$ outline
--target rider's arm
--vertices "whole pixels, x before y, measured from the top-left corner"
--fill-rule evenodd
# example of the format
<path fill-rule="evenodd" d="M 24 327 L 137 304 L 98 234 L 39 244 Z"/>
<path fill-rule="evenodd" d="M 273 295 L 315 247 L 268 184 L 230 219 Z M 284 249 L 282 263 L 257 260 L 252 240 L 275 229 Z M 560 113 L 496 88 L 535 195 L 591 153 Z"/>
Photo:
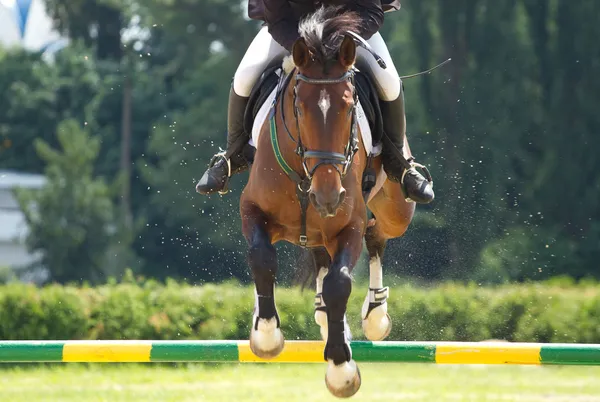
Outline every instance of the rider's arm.
<path fill-rule="evenodd" d="M 268 26 L 268 30 L 274 40 L 286 49 L 291 52 L 294 42 L 299 38 L 298 29 L 298 21 L 295 19 L 294 14 L 288 0 L 264 0 L 264 15 Z"/>
<path fill-rule="evenodd" d="M 384 12 L 382 7 L 381 0 L 355 0 L 351 2 L 352 6 L 350 8 L 362 17 L 362 24 L 360 32 L 356 32 L 366 40 L 370 39 L 382 27 L 384 20 Z"/>

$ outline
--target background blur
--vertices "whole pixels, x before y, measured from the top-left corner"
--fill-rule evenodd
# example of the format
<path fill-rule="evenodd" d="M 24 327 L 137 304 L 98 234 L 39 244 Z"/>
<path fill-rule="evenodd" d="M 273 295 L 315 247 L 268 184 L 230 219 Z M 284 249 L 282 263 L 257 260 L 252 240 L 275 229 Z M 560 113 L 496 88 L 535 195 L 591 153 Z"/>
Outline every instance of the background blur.
<path fill-rule="evenodd" d="M 246 4 L 216 0 L 0 0 L 0 267 L 0 281 L 18 280 L 105 283 L 109 277 L 121 278 L 127 268 L 140 275 L 161 280 L 169 277 L 195 284 L 233 279 L 250 281 L 238 211 L 239 194 L 248 174 L 236 176 L 231 194 L 204 198 L 193 191 L 211 156 L 225 143 L 226 105 L 231 77 L 259 26 L 246 18 Z M 450 279 L 488 284 L 544 279 L 559 275 L 600 277 L 600 158 L 596 157 L 600 146 L 600 24 L 600 2 L 593 0 L 444 0 L 406 1 L 399 12 L 387 14 L 382 32 L 402 76 L 418 72 L 451 57 L 453 62 L 429 75 L 405 80 L 409 141 L 418 161 L 427 164 L 434 177 L 436 200 L 429 206 L 418 206 L 416 218 L 403 239 L 392 240 L 384 260 L 385 274 L 425 284 Z M 300 251 L 280 244 L 280 282 L 289 283 Z M 365 274 L 365 259 L 355 270 L 359 276 Z"/>

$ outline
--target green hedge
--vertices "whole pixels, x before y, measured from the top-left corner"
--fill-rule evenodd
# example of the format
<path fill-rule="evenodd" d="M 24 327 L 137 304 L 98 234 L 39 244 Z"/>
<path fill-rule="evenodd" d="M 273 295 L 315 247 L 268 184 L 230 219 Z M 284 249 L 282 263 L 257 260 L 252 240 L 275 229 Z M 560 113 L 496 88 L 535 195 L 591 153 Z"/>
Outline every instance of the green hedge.
<path fill-rule="evenodd" d="M 40 288 L 23 284 L 0 285 L 0 339 L 9 340 L 56 339 L 247 339 L 253 304 L 253 288 L 234 284 L 194 286 L 169 282 L 165 285 L 151 281 L 140 283 L 131 282 L 107 285 L 95 288 L 53 285 Z M 516 341 L 600 343 L 600 286 L 595 283 L 574 285 L 546 283 L 487 288 L 450 284 L 428 289 L 406 286 L 392 287 L 388 309 L 393 321 L 393 329 L 388 340 L 441 340 L 478 341 L 492 338 Z M 276 298 L 286 339 L 319 339 L 319 332 L 313 317 L 313 292 L 294 289 L 277 289 Z M 355 284 L 349 307 L 349 318 L 355 339 L 364 339 L 360 326 L 360 309 L 367 287 Z"/>

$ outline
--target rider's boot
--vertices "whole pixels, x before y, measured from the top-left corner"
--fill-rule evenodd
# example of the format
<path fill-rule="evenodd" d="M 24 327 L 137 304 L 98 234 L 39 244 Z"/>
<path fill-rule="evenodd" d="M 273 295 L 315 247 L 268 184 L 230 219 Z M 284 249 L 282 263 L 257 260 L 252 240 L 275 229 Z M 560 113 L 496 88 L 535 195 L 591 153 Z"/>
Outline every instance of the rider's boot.
<path fill-rule="evenodd" d="M 414 158 L 404 159 L 403 152 L 405 133 L 405 125 L 406 123 L 404 105 L 404 95 L 401 88 L 401 92 L 397 99 L 393 101 L 380 101 L 380 105 L 383 118 L 384 134 L 382 154 L 383 166 L 386 173 L 389 179 L 400 184 L 407 201 L 413 201 L 422 204 L 430 203 L 434 199 L 433 184 L 431 177 L 427 169 L 422 165 L 415 163 Z M 423 168 L 427 178 L 420 174 L 415 167 Z"/>
<path fill-rule="evenodd" d="M 245 111 L 249 98 L 240 96 L 236 94 L 232 85 L 230 89 L 229 97 L 228 110 L 227 149 L 214 155 L 211 160 L 208 168 L 196 186 L 196 191 L 201 194 L 207 195 L 217 192 L 224 195 L 228 191 L 227 186 L 229 179 L 233 174 L 241 172 L 247 169 L 251 162 L 252 152 L 248 143 L 249 139 L 244 129 L 244 117 Z"/>

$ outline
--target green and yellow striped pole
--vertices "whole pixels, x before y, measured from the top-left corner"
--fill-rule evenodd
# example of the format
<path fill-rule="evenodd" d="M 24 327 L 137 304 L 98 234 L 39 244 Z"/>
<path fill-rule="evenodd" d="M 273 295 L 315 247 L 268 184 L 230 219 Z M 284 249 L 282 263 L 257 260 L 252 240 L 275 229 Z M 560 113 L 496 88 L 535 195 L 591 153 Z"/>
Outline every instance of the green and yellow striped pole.
<path fill-rule="evenodd" d="M 263 360 L 255 356 L 250 350 L 248 341 L 187 341 L 125 340 L 123 341 L 0 341 L 0 363 L 19 362 L 268 362 L 291 363 L 323 363 L 323 351 L 324 343 L 320 341 L 287 341 L 284 350 L 277 358 L 270 360 Z M 548 365 L 600 365 L 600 344 L 552 344 L 530 343 L 480 342 L 411 342 L 389 341 L 376 342 L 362 341 L 352 341 L 351 345 L 354 359 L 358 362 L 413 362 L 447 364 L 487 364 Z"/>

